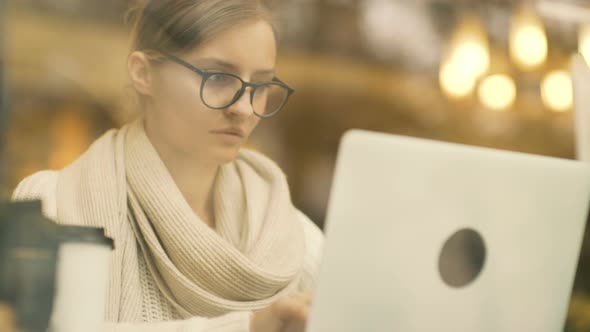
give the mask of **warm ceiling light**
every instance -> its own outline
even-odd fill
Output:
[[[490,56],[488,43],[484,28],[477,16],[465,16],[456,28],[449,44],[449,48],[441,63],[439,77],[442,90],[451,98],[463,98],[469,96],[474,90],[477,80],[481,77],[488,71],[490,64]]]
[[[571,77],[569,73],[565,71],[553,71],[546,75],[541,84],[541,94],[543,102],[548,108],[556,112],[564,112],[570,110],[573,105],[573,90]]]
[[[516,86],[512,78],[506,75],[501,74],[497,74],[485,78],[480,85],[478,91],[479,98],[482,104],[490,110],[499,111],[507,110],[511,106],[512,106],[516,98]]]
[[[476,80],[472,73],[468,72],[454,62],[450,62],[442,65],[440,70],[439,77],[441,87],[447,96],[454,98],[464,98],[471,94],[475,86]]]
[[[533,69],[539,66],[545,62],[547,57],[548,45],[547,38],[543,24],[539,18],[531,10],[523,9],[516,13],[513,19],[510,34],[510,53],[515,63],[523,69]]]
[[[489,68],[490,58],[487,48],[483,42],[479,42],[475,39],[466,41],[460,43],[452,54],[451,61],[455,63],[455,65],[463,67],[465,71],[477,78],[485,74]]]

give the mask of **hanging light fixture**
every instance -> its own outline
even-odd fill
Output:
[[[570,110],[573,105],[573,93],[572,80],[570,75],[567,71],[559,70],[557,71],[552,71],[546,75],[541,84],[541,94],[543,102],[548,109],[557,112],[564,112]]]
[[[545,62],[547,57],[548,47],[547,37],[543,23],[532,7],[523,6],[514,14],[511,26],[509,42],[510,44],[510,54],[514,62],[523,70],[531,70],[537,68]]]
[[[485,31],[479,19],[475,16],[465,16],[457,27],[450,42],[448,50],[440,65],[439,79],[442,89],[449,97],[456,98],[462,98],[466,97],[472,93],[475,87],[477,80],[481,77],[488,71],[490,64],[489,46]]]
[[[481,103],[487,108],[494,111],[504,111],[510,108],[514,103],[517,92],[515,82],[510,76],[502,74],[497,74],[486,77],[482,81],[477,92]]]

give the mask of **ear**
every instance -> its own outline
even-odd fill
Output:
[[[139,51],[135,51],[129,55],[128,60],[128,71],[130,79],[136,91],[142,95],[147,96],[152,96],[153,86],[153,78],[152,67],[148,58],[145,53]]]

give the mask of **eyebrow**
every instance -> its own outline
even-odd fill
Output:
[[[239,72],[238,66],[229,62],[225,61],[221,59],[209,57],[210,58],[203,58],[195,59],[192,63],[198,63],[197,67],[202,67],[213,66],[218,67],[222,69],[228,70],[235,73]],[[261,69],[254,72],[254,76],[273,75],[273,77],[275,73],[275,69]]]

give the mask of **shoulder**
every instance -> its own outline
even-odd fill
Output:
[[[81,168],[80,164],[90,158],[87,155],[96,156],[86,163],[91,165],[95,165],[100,163],[104,157],[109,155],[109,151],[113,151],[113,146],[115,143],[115,139],[121,130],[111,129],[106,132],[92,143],[85,152],[74,161],[61,170],[46,170],[40,171],[23,179],[17,186],[12,195],[11,201],[18,201],[41,200],[44,214],[49,218],[55,220],[57,215],[57,190],[60,177],[89,175]],[[73,180],[69,182],[77,182]]]
[[[13,192],[11,200],[15,201],[42,200],[43,212],[49,219],[55,219],[56,215],[56,196],[58,176],[59,172],[50,170],[44,170],[27,177],[21,181]]]
[[[297,211],[298,215],[303,227],[305,242],[306,253],[304,258],[303,273],[300,288],[301,291],[309,291],[314,289],[316,283],[323,252],[324,236],[322,232],[317,225],[308,218],[305,214],[298,210]]]

